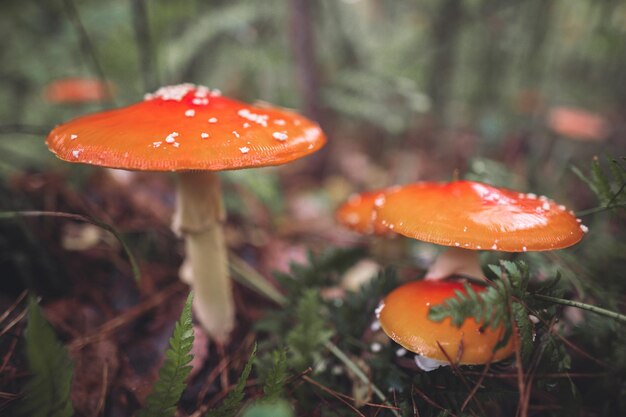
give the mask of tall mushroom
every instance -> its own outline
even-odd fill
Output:
[[[574,215],[564,207],[545,197],[521,193],[471,181],[456,181],[448,183],[423,182],[390,189],[376,204],[376,221],[397,233],[419,240],[451,247],[448,251],[438,258],[426,273],[426,279],[441,279],[454,274],[463,274],[477,278],[484,278],[479,265],[477,250],[487,250],[511,252],[542,251],[561,249],[576,244],[587,230]]]
[[[148,94],[143,101],[127,107],[84,116],[58,126],[49,133],[46,141],[50,150],[64,161],[131,170],[162,171],[175,171],[178,177],[177,202],[172,228],[186,240],[186,259],[181,270],[181,277],[192,286],[195,292],[194,309],[200,322],[215,341],[225,342],[234,326],[234,307],[227,264],[227,256],[222,227],[225,217],[217,171],[285,164],[319,150],[325,144],[325,137],[317,124],[291,111],[269,106],[259,107],[246,104],[224,97],[218,91],[191,84],[162,87],[153,94]]]

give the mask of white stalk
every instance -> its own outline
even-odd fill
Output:
[[[482,280],[486,280],[481,268],[477,251],[452,247],[440,254],[429,268],[425,276],[425,280],[439,280],[444,279],[452,275],[463,275]]]
[[[178,173],[177,206],[172,225],[173,231],[185,239],[186,256],[180,270],[180,278],[194,289],[194,311],[200,323],[212,339],[221,342],[226,342],[234,326],[235,312],[230,278],[228,272],[227,252],[223,232],[223,224],[225,217],[218,174],[210,171],[193,171]]]

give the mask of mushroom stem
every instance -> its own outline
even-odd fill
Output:
[[[482,280],[486,280],[480,266],[479,259],[477,251],[459,248],[455,247],[451,247],[438,256],[428,270],[425,276],[425,280],[437,280],[444,279],[452,275],[463,275]]]
[[[235,312],[230,278],[228,274],[228,261],[222,225],[225,219],[225,212],[222,201],[219,177],[217,173],[209,171],[190,171],[178,173],[177,205],[172,224],[172,230],[185,239],[186,256],[180,271],[180,279],[191,286],[195,293],[193,307],[199,321],[211,338],[219,342],[226,342],[234,326]]]

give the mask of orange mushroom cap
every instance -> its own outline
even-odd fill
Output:
[[[373,191],[354,194],[343,204],[337,210],[335,215],[337,222],[350,229],[358,233],[367,234],[373,233],[377,235],[382,235],[390,233],[389,229],[380,224],[375,222],[375,216],[376,214],[374,210],[376,201],[384,195],[384,190]]]
[[[103,101],[109,99],[114,89],[112,85],[107,85],[98,79],[80,78],[66,78],[53,81],[47,85],[44,91],[44,96],[46,100],[52,103],[83,103]]]
[[[549,110],[548,119],[548,125],[552,131],[560,135],[567,137],[571,139],[589,141],[602,141],[609,135],[609,124],[603,117],[597,114],[581,109],[566,107],[555,107]]]
[[[494,362],[504,359],[512,354],[514,350],[513,335],[506,345],[493,353],[494,348],[505,333],[502,326],[496,329],[489,327],[481,328],[481,324],[472,319],[466,320],[460,328],[453,325],[449,317],[440,322],[431,321],[428,317],[430,307],[442,303],[449,298],[455,296],[455,290],[465,293],[463,284],[458,282],[430,281],[413,281],[399,287],[386,296],[379,310],[379,319],[384,332],[392,339],[406,349],[428,358],[448,362],[447,356],[440,349],[444,349],[450,359],[455,360],[462,345],[462,352],[459,364],[486,364],[490,359]],[[484,287],[473,284],[468,284],[477,292],[483,291]]]
[[[495,250],[513,252],[553,250],[567,247],[579,242],[587,229],[564,207],[545,197],[521,193],[471,181],[456,181],[448,183],[425,182],[394,188],[385,194],[383,203],[376,206],[377,216],[376,221],[397,233],[420,240],[437,244],[477,250]]]
[[[221,96],[219,92],[191,84],[162,87],[156,93],[147,95],[144,101],[122,108],[84,116],[58,126],[48,135],[46,142],[50,150],[63,160],[121,169],[161,171],[209,170],[216,171],[283,164],[305,156],[321,148],[325,143],[325,136],[317,124],[294,112],[274,107],[261,107],[249,105]]]

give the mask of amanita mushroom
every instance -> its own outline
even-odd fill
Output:
[[[605,118],[597,114],[582,109],[558,106],[550,109],[547,120],[548,127],[557,134],[574,140],[589,141],[603,141],[609,136],[609,125]]]
[[[438,258],[426,274],[426,279],[441,279],[454,274],[467,275],[476,278],[483,278],[476,250],[487,250],[511,252],[542,251],[561,249],[576,244],[587,230],[574,215],[564,207],[545,197],[521,193],[471,181],[455,181],[448,183],[424,182],[390,189],[376,203],[376,222],[399,234],[423,241],[451,247],[448,251]]]
[[[185,238],[187,256],[180,275],[195,289],[194,308],[200,322],[214,340],[225,342],[234,326],[234,309],[227,263],[227,256],[222,227],[225,217],[217,171],[284,164],[319,150],[325,144],[325,137],[317,124],[291,111],[273,107],[256,107],[223,97],[219,92],[191,84],[162,87],[153,94],[147,94],[144,101],[124,108],[84,116],[65,123],[52,130],[47,139],[48,148],[62,160],[128,170],[173,171],[178,175],[177,203],[172,228]]]
[[[382,328],[389,337],[406,349],[417,354],[416,363],[422,369],[428,371],[449,363],[449,359],[463,365],[482,364],[503,360],[512,354],[514,350],[513,336],[505,345],[494,352],[495,347],[504,335],[504,326],[495,329],[484,327],[473,319],[466,320],[461,327],[455,327],[449,317],[440,322],[434,322],[428,318],[430,306],[440,304],[455,295],[455,291],[465,292],[463,284],[458,282],[432,281],[413,281],[399,287],[386,296],[377,311]],[[478,292],[485,288],[470,282],[471,287]]]
[[[49,102],[59,104],[75,104],[105,101],[111,99],[114,92],[114,87],[110,84],[106,84],[97,79],[83,78],[64,78],[53,81],[47,85],[44,91],[44,98]]]
[[[375,202],[384,196],[385,190],[377,190],[350,195],[349,199],[337,209],[335,216],[338,223],[358,233],[365,234],[385,235],[391,233],[387,227],[375,222]]]

